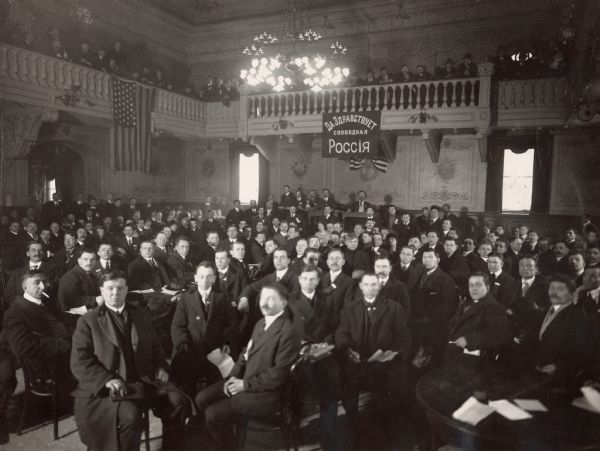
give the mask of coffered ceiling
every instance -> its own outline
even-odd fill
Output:
[[[149,3],[166,13],[193,25],[198,25],[272,15],[281,14],[293,4],[295,0],[138,0]],[[296,0],[298,7],[304,10],[313,10],[333,6],[348,5],[364,7],[370,3],[382,3],[382,0]],[[405,0],[389,0],[389,3],[403,3]]]

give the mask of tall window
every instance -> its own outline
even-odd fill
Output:
[[[504,149],[503,185],[502,198],[502,212],[529,213],[531,209],[533,188],[534,148],[529,148],[525,152],[517,154],[510,149]]]
[[[250,200],[258,200],[259,192],[259,157],[258,153],[255,153],[250,156],[247,156],[240,152],[239,159],[239,199],[242,204],[249,204]]]
[[[46,200],[51,200],[53,195],[53,194],[57,192],[56,187],[56,179],[46,180]]]

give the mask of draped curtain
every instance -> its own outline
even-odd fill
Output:
[[[489,139],[488,156],[485,211],[502,213],[502,198],[504,163],[504,149],[510,149],[513,153],[520,154],[526,152],[529,148],[534,148],[534,160],[531,213],[548,213],[551,184],[552,152],[552,140],[550,136],[542,135],[530,136],[498,137]]]

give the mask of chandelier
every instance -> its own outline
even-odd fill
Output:
[[[277,33],[273,34],[266,31],[257,34],[242,53],[251,59],[249,65],[240,71],[240,76],[249,86],[268,87],[277,93],[285,90],[309,88],[316,93],[324,88],[338,85],[350,75],[348,67],[336,64],[336,60],[347,53],[347,48],[338,41],[328,44],[323,42],[323,35],[311,28],[308,16],[300,11],[296,0],[288,0],[288,8],[281,18]]]

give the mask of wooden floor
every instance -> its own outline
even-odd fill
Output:
[[[342,447],[346,449],[372,451],[413,450],[417,440],[410,420],[400,420],[391,440],[385,438],[368,406],[368,396],[362,396],[361,401],[361,418],[359,430],[349,433],[344,409],[340,406],[338,413],[340,436],[346,444]],[[87,449],[80,441],[73,415],[66,415],[60,420],[59,430],[60,440],[54,441],[52,437],[52,425],[49,419],[45,415],[41,415],[38,420],[33,422],[20,437],[11,432],[9,443],[0,447],[1,450],[44,451],[48,450],[77,451]],[[300,450],[305,451],[320,450],[318,435],[318,411],[308,411],[302,421],[300,437]],[[201,433],[194,428],[189,427],[186,436],[186,451],[201,451],[205,450]],[[161,423],[159,419],[152,416],[150,424],[151,450],[156,451],[161,450]],[[43,402],[36,402],[31,405],[35,415],[39,414],[47,409]],[[268,449],[263,446],[250,446],[246,446],[246,451],[264,451]],[[354,443],[350,446],[347,442]]]

